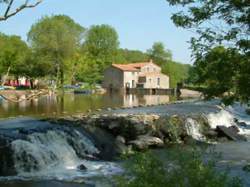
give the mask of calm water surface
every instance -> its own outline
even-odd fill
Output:
[[[82,113],[86,112],[90,109],[93,110],[102,108],[115,107],[120,107],[125,106],[125,107],[141,105],[154,105],[162,103],[167,103],[171,100],[174,100],[174,97],[166,95],[146,95],[142,96],[132,95],[107,95],[109,94],[101,95],[88,95],[78,94],[66,93],[62,95],[43,96],[33,100],[25,101],[17,103],[8,102],[0,98],[0,118],[5,118],[23,116],[43,117],[64,115]]]

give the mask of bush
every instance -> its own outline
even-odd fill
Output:
[[[215,169],[216,159],[208,159],[206,162],[202,160],[203,151],[199,149],[195,148],[178,148],[171,151],[165,152],[168,153],[163,155],[164,159],[160,158],[159,154],[154,154],[153,152],[141,153],[136,154],[132,159],[125,164],[125,166],[127,169],[127,173],[126,177],[120,176],[116,178],[119,187],[201,187],[238,187],[242,186],[240,179],[236,178],[230,178],[226,172],[223,173],[219,172]]]

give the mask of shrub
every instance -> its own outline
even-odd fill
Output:
[[[152,152],[138,153],[131,158],[132,159],[125,163],[125,167],[127,170],[126,176],[120,176],[116,178],[119,187],[201,187],[238,187],[242,186],[241,180],[238,178],[230,178],[227,172],[220,172],[215,169],[216,159],[216,155],[211,158],[204,161],[203,157],[204,153],[204,150],[195,148],[188,148],[176,148],[171,151],[167,151],[162,157]]]

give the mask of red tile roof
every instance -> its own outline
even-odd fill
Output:
[[[139,62],[141,63],[137,63],[123,64],[112,64],[112,66],[117,68],[123,71],[138,71],[138,68],[141,68],[147,65],[153,63],[151,62]]]
[[[128,65],[130,64],[112,64],[112,66],[117,68],[123,71],[140,71],[138,69],[134,68],[135,67]]]

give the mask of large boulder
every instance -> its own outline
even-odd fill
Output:
[[[163,140],[160,139],[160,138],[147,135],[140,135],[142,136],[138,136],[136,140],[131,141],[128,143],[132,145],[134,149],[139,150],[144,150],[149,148],[150,147],[162,147],[164,144]]]
[[[237,127],[235,126],[229,127],[221,126],[217,126],[217,129],[216,129],[218,132],[219,133],[218,136],[223,137],[225,137],[229,139],[229,140],[238,141],[247,141],[246,137],[243,136],[237,133],[239,132]]]

